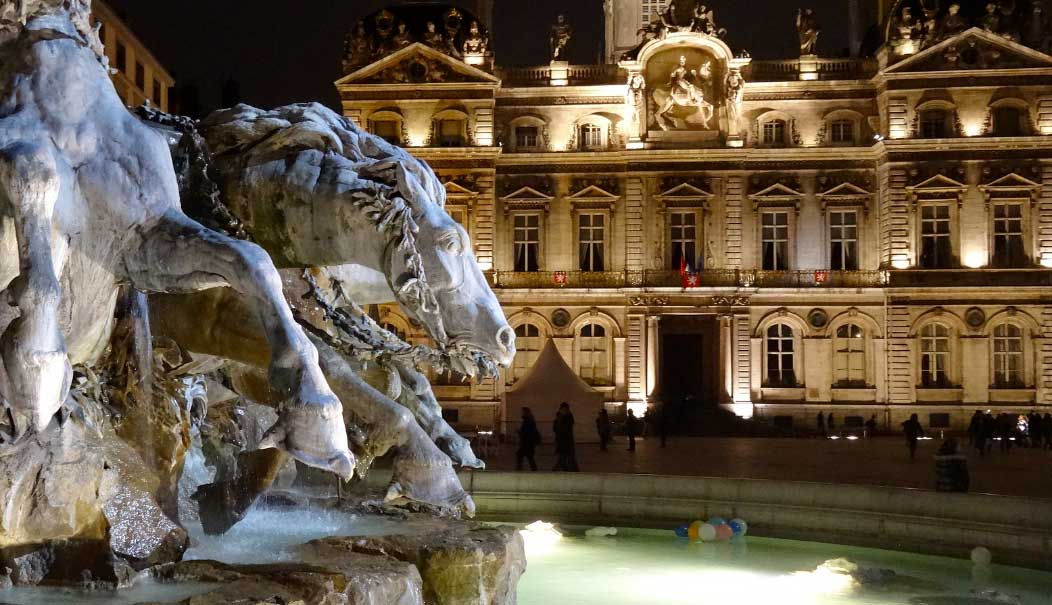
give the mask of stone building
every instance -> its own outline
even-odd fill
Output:
[[[757,61],[727,46],[714,11],[681,0],[614,0],[606,2],[608,64],[574,65],[558,61],[531,68],[503,68],[467,28],[473,17],[451,8],[393,8],[365,19],[348,38],[347,74],[337,82],[346,117],[428,160],[447,185],[449,212],[464,225],[518,336],[519,357],[500,380],[473,386],[439,376],[437,391],[462,428],[516,421],[517,411],[501,409],[502,392],[525,374],[549,337],[583,379],[605,393],[611,410],[663,402],[696,415],[717,407],[784,426],[813,426],[816,413],[833,411],[840,425],[857,426],[872,416],[892,427],[915,411],[929,428],[962,428],[975,408],[1016,411],[1052,404],[1052,116],[1052,64],[1047,23],[1038,3],[1000,3],[994,16],[952,6],[938,12],[907,0],[881,4],[881,47],[872,58],[829,59],[809,54],[777,61]],[[811,51],[819,26],[805,11],[799,22],[802,50]],[[396,309],[380,309],[383,321],[399,333],[417,334]],[[569,29],[552,26],[552,54]]]
[[[154,57],[116,13],[104,1],[95,0],[92,4],[94,21],[101,27],[99,31],[110,66],[114,71],[112,78],[119,96],[130,107],[137,107],[147,102],[165,112],[169,111],[169,93],[174,84],[174,79]]]

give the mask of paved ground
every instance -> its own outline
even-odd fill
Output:
[[[625,438],[619,438],[606,453],[599,451],[598,444],[581,444],[576,448],[581,471],[592,472],[660,474],[754,478],[879,485],[934,489],[934,455],[940,441],[921,441],[916,460],[911,462],[903,438],[881,437],[858,441],[815,439],[706,438],[671,438],[666,449],[660,449],[657,439],[639,440],[635,454],[627,452]],[[975,450],[968,450],[972,492],[1047,498],[1052,499],[1052,451],[1014,448],[1008,454],[999,451],[995,450],[981,458]],[[479,451],[491,470],[515,470],[514,445],[503,445],[493,449],[488,457]],[[550,441],[539,446],[537,459],[540,470],[551,470],[554,460],[553,447]]]

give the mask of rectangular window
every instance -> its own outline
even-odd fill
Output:
[[[514,238],[515,272],[534,272],[539,271],[540,224],[540,216],[536,214],[522,214],[514,216]]]
[[[399,124],[396,120],[374,120],[370,122],[370,129],[373,134],[394,145],[401,144],[401,136]]]
[[[948,375],[950,356],[950,330],[941,324],[929,324],[921,331],[921,386],[927,388],[942,388],[950,386],[949,373]]]
[[[580,214],[579,219],[579,260],[580,270],[584,272],[601,272],[605,270],[605,253],[604,255],[606,218],[605,214]]]
[[[462,207],[459,208],[447,206],[446,210],[453,220],[466,229],[468,229],[468,214],[466,209]]]
[[[1023,367],[1024,355],[1022,330],[1012,324],[1001,324],[994,330],[993,341],[994,388],[1024,388]]]
[[[1013,107],[1003,107],[994,109],[993,114],[993,130],[995,135],[1001,137],[1010,137],[1023,136],[1023,115],[1020,109]]]
[[[950,205],[926,205],[921,208],[921,250],[920,267],[928,269],[938,269],[951,268],[953,264],[952,253]]]
[[[516,150],[520,150],[537,149],[539,142],[539,129],[534,126],[521,126],[515,128],[515,138]]]
[[[605,148],[602,135],[603,131],[601,127],[594,125],[585,125],[580,127],[580,148],[583,150],[595,150]]]
[[[115,53],[116,59],[116,69],[121,72],[126,72],[127,66],[127,53],[125,45],[119,40],[116,43],[116,49]]]
[[[135,68],[135,78],[136,86],[145,93],[146,88],[145,69],[142,63],[136,61]]]
[[[663,12],[665,6],[666,0],[642,0],[642,16],[641,27],[645,28],[649,26],[654,18]]]
[[[786,122],[783,120],[774,120],[763,123],[762,140],[764,145],[773,145],[778,146],[785,145],[786,137]]]
[[[162,107],[162,86],[160,80],[154,79],[152,83],[153,101],[154,105],[158,107]]]
[[[465,124],[463,120],[439,120],[438,129],[440,147],[459,147],[464,146],[464,138]]]
[[[859,267],[858,256],[858,235],[857,212],[852,210],[850,211],[833,211],[829,212],[830,234],[830,269],[841,271],[857,271]]]
[[[838,145],[850,145],[854,143],[854,122],[847,120],[835,120],[830,125],[830,139],[833,144]]]
[[[1023,205],[1018,203],[1007,203],[994,205],[994,252],[993,263],[995,267],[1004,268],[1018,268],[1025,267],[1028,261],[1024,244],[1023,229]]]
[[[789,269],[788,253],[789,249],[789,213],[782,211],[776,212],[763,212],[762,217],[762,269],[770,271],[785,271]]]
[[[685,269],[696,270],[701,266],[697,253],[697,213],[692,211],[687,212],[672,212],[669,217],[670,233],[671,269],[676,270]]]

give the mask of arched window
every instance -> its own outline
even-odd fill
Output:
[[[513,383],[525,376],[536,361],[543,345],[540,328],[533,323],[524,323],[515,328],[517,352],[511,369],[509,383]]]
[[[785,324],[776,324],[768,327],[766,339],[766,387],[793,387],[797,386],[795,370],[795,339],[792,328]]]
[[[1024,346],[1022,330],[1018,326],[1008,323],[1003,323],[995,328],[993,334],[993,360],[994,370],[993,375],[995,388],[1021,388],[1025,387],[1024,374]]]
[[[600,125],[593,123],[585,123],[579,126],[579,149],[582,151],[591,151],[602,150],[606,148],[606,142],[605,129]]]
[[[921,386],[927,388],[947,387],[951,385],[950,377],[951,345],[951,329],[943,324],[930,323],[921,330],[920,337],[921,365]]]
[[[941,108],[923,110],[920,114],[919,133],[921,138],[929,139],[940,138],[946,138],[950,136],[951,129],[949,125],[950,115],[949,111]]]
[[[1002,137],[1012,137],[1023,136],[1027,134],[1025,126],[1025,112],[1018,107],[1013,105],[1002,105],[992,109],[992,132],[995,136]]]
[[[788,129],[786,120],[780,119],[774,119],[763,122],[761,135],[762,139],[762,144],[770,146],[783,146],[787,145],[787,133]]]
[[[407,335],[405,331],[398,326],[389,322],[385,322],[381,325],[383,329],[398,337],[401,341],[406,341]]]
[[[579,357],[578,370],[580,377],[591,385],[600,386],[611,384],[610,358],[609,339],[605,327],[595,323],[591,323],[583,325],[578,334]]]
[[[865,337],[863,329],[859,326],[854,324],[848,324],[839,327],[836,332],[835,341],[834,379],[836,387],[845,388],[860,388],[866,386]]]

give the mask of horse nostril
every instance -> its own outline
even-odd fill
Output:
[[[500,328],[497,334],[497,342],[501,349],[501,351],[506,353],[510,351],[514,348],[515,338],[514,332],[510,326],[505,326]]]

